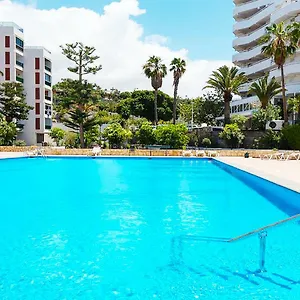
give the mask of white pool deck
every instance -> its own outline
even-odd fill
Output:
[[[283,160],[264,160],[257,158],[248,158],[248,159],[241,157],[218,157],[217,160],[233,166],[245,171],[273,182],[298,192],[300,193],[300,161],[290,160],[289,161]]]
[[[272,160],[264,160],[257,158],[248,158],[248,159],[241,157],[219,157],[215,159],[238,168],[260,177],[264,178],[275,183],[283,186],[293,190],[300,193],[300,160],[298,161],[292,160],[288,161]],[[22,152],[0,152],[0,158],[10,158],[23,157],[27,155]]]

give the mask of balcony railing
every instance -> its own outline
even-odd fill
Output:
[[[21,61],[16,61],[16,65],[17,65],[23,68],[24,67],[24,63],[20,62]]]
[[[47,66],[45,66],[45,70],[48,70],[46,71],[51,72],[51,67]]]
[[[51,96],[49,96],[45,95],[45,99],[49,101],[51,101]]]
[[[16,76],[16,81],[21,82],[19,83],[24,83],[24,79],[21,77],[20,76]]]
[[[46,80],[45,79],[45,83],[47,86],[51,86],[51,82],[50,82]]]
[[[19,51],[23,52],[24,51],[23,47],[22,47],[18,45],[16,45],[16,47]]]

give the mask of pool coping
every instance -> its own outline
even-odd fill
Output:
[[[245,172],[249,174],[253,175],[262,179],[270,182],[282,187],[290,190],[299,194],[300,194],[300,187],[299,183],[282,178],[277,177],[279,176],[272,175],[263,171],[264,170],[258,170],[254,168],[250,168],[247,166],[243,166],[239,164],[231,162],[226,162],[221,158],[212,158],[221,163]]]

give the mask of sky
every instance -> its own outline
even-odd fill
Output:
[[[54,83],[65,77],[70,77],[67,68],[69,64],[61,54],[60,45],[71,42],[81,41],[90,46],[95,46],[103,68],[97,75],[87,78],[105,88],[113,87],[122,90],[128,90],[150,88],[150,82],[142,73],[142,66],[150,55],[160,55],[168,66],[173,57],[180,57],[187,60],[187,71],[180,83],[179,92],[181,96],[197,97],[203,93],[202,89],[210,73],[219,66],[226,64],[231,65],[232,47],[233,3],[229,0],[80,0],[0,0],[0,21],[12,21],[24,28],[25,38],[25,45],[41,45],[52,51]],[[172,73],[164,81],[162,91],[172,94]]]

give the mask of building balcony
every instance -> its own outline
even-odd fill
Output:
[[[237,50],[241,49],[245,49],[247,47],[252,47],[258,44],[259,39],[263,36],[265,35],[267,26],[265,23],[263,26],[253,31],[249,34],[244,36],[240,36],[234,39],[233,44],[233,48]]]
[[[267,72],[275,68],[275,64],[274,63],[271,59],[268,58],[252,64],[247,65],[249,66],[244,68],[243,69],[242,67],[241,72],[245,72],[245,75],[248,76],[255,75],[255,77],[259,77],[265,75],[266,73]]]
[[[248,18],[257,13],[261,10],[266,6],[272,4],[273,0],[253,0],[236,6],[234,10],[234,18],[244,18],[242,19]]]
[[[45,80],[45,85],[52,87],[50,86],[52,85],[50,81]]]
[[[23,70],[24,66],[24,63],[20,61],[16,60],[16,66],[22,70]]]
[[[51,73],[51,67],[45,65],[45,70]]]
[[[261,52],[263,45],[260,45],[248,51],[244,51],[233,55],[233,62],[237,64],[237,66],[240,61],[240,63],[244,63],[249,62],[249,63],[263,59],[265,56]]]
[[[277,8],[277,9],[271,17],[271,23],[278,23],[282,21],[284,21],[289,18],[295,17],[295,16],[299,15],[300,11],[300,2],[297,0],[289,0],[280,5],[282,6]]]
[[[24,79],[21,77],[20,76],[16,76],[16,81],[21,82],[19,83],[24,83]]]
[[[285,77],[292,76],[300,75],[300,61],[297,62],[293,61],[295,62],[286,63],[284,66],[284,73]],[[281,72],[277,68],[271,71],[269,76],[271,77],[275,77],[276,79],[280,79],[281,77]],[[299,83],[298,88],[299,90],[299,87],[300,83]]]
[[[45,99],[49,101],[53,101],[52,100],[51,96],[46,96],[45,94]]]
[[[259,28],[264,25],[264,24],[269,23],[271,14],[273,13],[275,9],[275,5],[273,4],[265,8],[260,11],[249,18],[235,23],[233,29],[235,34],[239,32],[240,31],[250,32]]]

